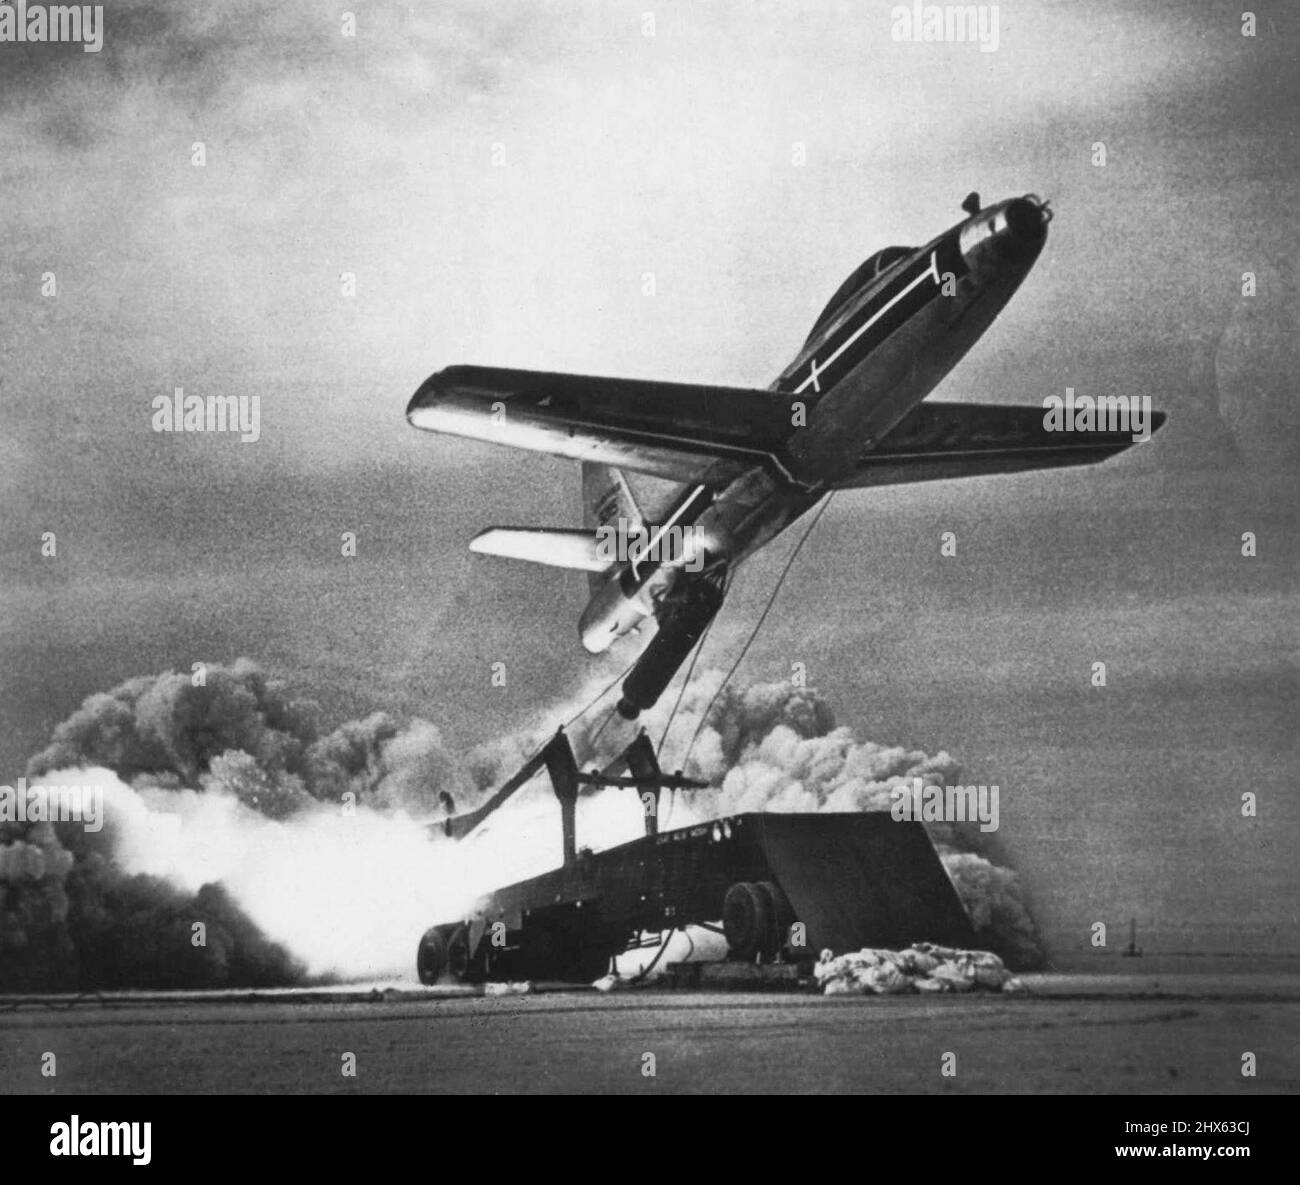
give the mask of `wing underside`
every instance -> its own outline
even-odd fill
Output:
[[[1048,431],[1042,408],[1004,405],[924,402],[912,411],[876,447],[863,453],[853,473],[834,485],[843,489],[1028,471],[1099,463],[1120,453],[1134,445],[1134,431]],[[1164,413],[1152,412],[1147,427],[1152,433],[1165,421]]]
[[[779,475],[788,477],[782,444],[790,425],[789,398],[766,391],[456,365],[433,375],[420,387],[407,409],[408,420],[416,427],[681,481],[721,488],[756,463],[769,466]]]

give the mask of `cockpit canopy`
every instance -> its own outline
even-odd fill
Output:
[[[850,298],[865,284],[883,274],[896,264],[916,252],[919,248],[904,246],[891,246],[882,249],[869,256],[844,282],[832,297],[818,318],[809,334],[809,342],[832,320]]]

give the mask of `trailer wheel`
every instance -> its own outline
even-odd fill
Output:
[[[462,925],[455,928],[447,940],[447,968],[452,980],[459,983],[468,980],[471,954],[469,944],[468,928]]]
[[[759,882],[759,887],[767,892],[773,904],[772,923],[772,953],[777,954],[787,951],[790,938],[790,928],[795,919],[794,912],[783,890],[774,881]]]
[[[764,883],[738,882],[728,889],[723,902],[723,929],[731,954],[739,960],[751,961],[757,956],[769,958],[775,955],[778,945],[775,920],[775,904],[769,887]]]
[[[419,979],[422,984],[431,985],[436,983],[447,966],[447,944],[445,938],[439,929],[435,927],[426,931],[420,940],[417,952],[417,970]]]

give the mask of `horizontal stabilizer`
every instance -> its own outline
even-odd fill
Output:
[[[475,537],[469,545],[470,551],[567,569],[602,573],[610,567],[611,561],[598,555],[598,541],[593,531],[588,529],[562,529],[493,527],[485,530]]]

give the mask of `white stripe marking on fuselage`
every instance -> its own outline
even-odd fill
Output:
[[[915,278],[912,282],[902,289],[842,343],[823,363],[818,364],[814,356],[811,366],[812,373],[797,387],[795,393],[800,394],[811,384],[816,385],[819,372],[823,372],[875,323],[889,311],[894,305],[928,277],[932,276],[937,286],[941,280],[937,269],[936,252],[932,251],[930,257],[930,267]]]
[[[696,486],[687,498],[682,502],[677,511],[672,514],[668,521],[657,529],[640,554],[635,557],[629,557],[629,566],[635,579],[639,579],[638,567],[646,556],[652,554],[655,547],[671,527],[678,521],[705,490],[705,486]]]

